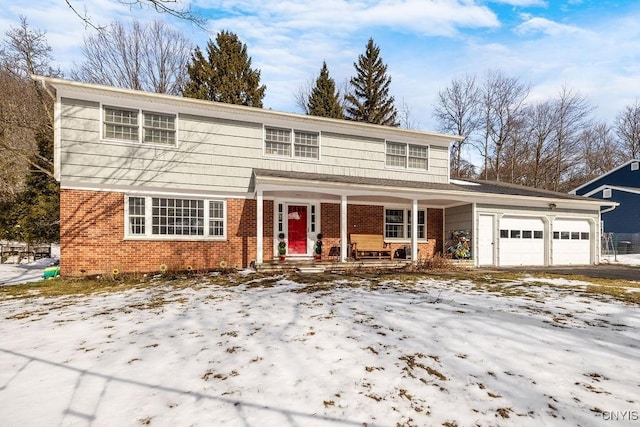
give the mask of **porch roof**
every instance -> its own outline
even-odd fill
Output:
[[[324,174],[263,169],[254,169],[255,184],[265,184],[277,182],[293,184],[297,183],[317,187],[347,186],[351,188],[368,188],[389,189],[393,191],[401,190],[425,194],[439,194],[445,198],[467,198],[471,201],[476,200],[486,200],[487,197],[491,197],[494,203],[505,198],[511,199],[520,198],[542,201],[546,203],[554,201],[563,201],[572,204],[578,204],[596,206],[616,206],[618,203],[593,198],[505,183],[466,179],[453,179],[448,183],[435,183],[354,176]]]

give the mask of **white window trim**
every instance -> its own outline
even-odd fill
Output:
[[[430,145],[404,142],[388,140],[385,140],[384,151],[384,156],[385,168],[394,170],[411,171],[430,172],[431,161],[430,154],[431,154]],[[401,144],[405,146],[405,167],[400,166],[388,165],[387,160],[387,151],[389,143],[396,144]],[[427,156],[426,158],[427,164],[427,168],[415,168],[409,166],[409,160],[411,156],[409,155],[411,146],[426,148],[427,152]]]
[[[157,148],[175,148],[178,146],[179,124],[178,114],[174,112],[170,112],[146,108],[127,107],[108,103],[100,103],[100,138],[101,142],[115,143],[119,144],[147,146]],[[134,141],[125,139],[110,138],[105,136],[105,108],[137,112],[138,124],[138,140]],[[156,114],[174,117],[174,123],[175,141],[171,144],[144,142],[144,113]]]
[[[270,159],[275,159],[292,160],[302,162],[309,162],[316,163],[321,161],[322,155],[321,144],[322,134],[320,131],[315,131],[300,129],[290,128],[279,126],[273,126],[263,125],[263,135],[262,140],[263,156]],[[277,129],[287,131],[289,132],[289,144],[290,152],[289,156],[283,155],[266,153],[266,135],[267,129]],[[303,133],[309,133],[317,135],[318,139],[318,158],[304,157],[299,157],[295,155],[295,138],[296,132]]]
[[[383,224],[384,230],[383,228],[384,241],[394,243],[411,243],[411,237],[394,238],[386,237],[386,210],[404,210],[403,221],[403,231],[406,236],[409,225],[409,217],[411,208],[402,207],[394,206],[383,206],[383,216],[384,214]],[[423,243],[428,242],[427,233],[428,235],[428,218],[427,214],[428,209],[419,207],[417,212],[424,211],[424,227],[425,229],[424,238],[417,238],[418,242]]]
[[[226,199],[218,198],[209,198],[195,197],[176,195],[156,194],[152,195],[131,193],[132,194],[125,194],[124,213],[124,240],[147,240],[170,241],[227,241],[228,219]],[[203,219],[204,225],[204,235],[200,236],[180,235],[156,235],[152,234],[152,199],[154,198],[201,200],[204,202],[204,215]],[[130,232],[129,211],[129,197],[145,198],[145,234],[133,234]],[[224,224],[222,236],[213,236],[209,235],[210,213],[209,215],[210,202],[223,202],[223,216]]]
[[[612,190],[610,188],[606,188],[604,189],[603,190],[603,196],[602,194],[603,199],[610,198],[612,197]]]

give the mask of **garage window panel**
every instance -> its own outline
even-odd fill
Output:
[[[500,229],[500,238],[509,238],[509,230]]]
[[[542,239],[544,234],[543,231],[539,230],[534,230],[533,235],[534,239]]]
[[[521,230],[510,230],[510,237],[513,238],[521,238]]]
[[[581,240],[589,240],[590,238],[590,233],[588,232],[580,232]]]
[[[532,231],[530,230],[523,230],[522,233],[522,238],[531,239],[532,237]]]

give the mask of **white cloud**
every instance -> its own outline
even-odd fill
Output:
[[[497,3],[504,4],[517,7],[547,7],[549,3],[545,0],[491,0],[492,3]]]
[[[578,27],[559,23],[545,18],[537,17],[531,17],[527,15],[524,15],[525,21],[515,28],[515,32],[521,35],[526,35],[540,33],[551,36],[574,35],[587,35],[589,32]]]

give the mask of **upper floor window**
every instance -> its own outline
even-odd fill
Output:
[[[176,145],[176,117],[175,115],[112,107],[105,106],[103,120],[104,130],[103,134],[104,138],[118,140],[147,143],[169,145]]]
[[[392,142],[386,142],[386,166],[393,167],[428,170],[428,146],[415,145],[411,144]]]
[[[265,128],[265,153],[269,155],[311,159],[319,160],[319,133],[276,128]]]

